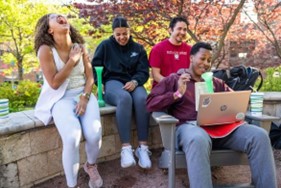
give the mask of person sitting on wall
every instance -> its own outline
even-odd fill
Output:
[[[141,168],[151,168],[151,161],[149,156],[151,153],[148,148],[147,142],[148,138],[149,114],[146,109],[146,103],[147,93],[143,85],[145,84],[149,76],[149,70],[147,54],[143,46],[134,41],[130,34],[130,30],[129,25],[124,17],[116,17],[112,22],[113,35],[99,44],[92,60],[92,66],[103,66],[102,80],[104,85],[105,93],[104,97],[106,103],[116,106],[116,116],[118,132],[122,143],[121,156],[121,167],[126,168],[136,164],[133,154],[133,150],[130,142],[132,115],[134,111],[135,113],[139,146],[134,153],[139,160],[138,163]]]
[[[69,23],[66,17],[60,14],[48,14],[41,17],[38,21],[35,30],[35,50],[38,57],[43,74],[44,83],[35,108],[35,116],[39,119],[46,125],[50,123],[52,119],[61,137],[63,145],[62,157],[62,161],[68,187],[76,187],[79,168],[79,147],[81,138],[83,133],[85,140],[85,148],[87,160],[84,165],[85,172],[90,176],[89,187],[91,188],[103,186],[103,181],[97,169],[96,161],[98,157],[101,146],[102,130],[100,119],[100,114],[97,100],[91,92],[94,82],[91,64],[88,57],[87,52],[83,45],[84,40],[77,30]]]

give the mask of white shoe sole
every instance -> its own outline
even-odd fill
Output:
[[[121,163],[121,167],[123,168],[127,168],[133,166],[137,165],[136,164],[136,162],[134,161],[131,163],[125,164],[125,165]]]

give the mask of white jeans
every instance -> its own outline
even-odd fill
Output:
[[[65,95],[53,106],[52,111],[54,122],[57,128],[62,140],[63,146],[62,158],[64,171],[65,173],[67,184],[70,187],[76,186],[77,182],[77,178],[79,167],[79,146],[82,134],[82,131],[85,139],[85,149],[88,163],[93,164],[95,163],[98,157],[99,151],[101,146],[102,130],[100,119],[100,114],[98,105],[97,100],[92,93],[86,109],[85,114],[79,117],[76,116],[75,111],[77,97],[83,92],[83,88],[79,88],[66,91]]]

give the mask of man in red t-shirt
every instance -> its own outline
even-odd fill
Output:
[[[188,68],[190,64],[190,54],[191,46],[185,43],[184,41],[186,37],[188,23],[186,19],[182,17],[176,17],[171,20],[169,27],[170,38],[164,40],[153,47],[150,53],[149,59],[149,63],[152,69],[153,85],[154,86],[159,82],[165,77],[171,74],[176,72],[182,68]]]

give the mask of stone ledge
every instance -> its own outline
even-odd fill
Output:
[[[265,93],[264,98],[265,101],[281,101],[281,92],[263,92]]]
[[[0,127],[0,136],[5,135],[7,135],[15,133],[20,132],[39,127],[44,127],[44,124],[34,116],[34,110],[27,110],[29,111],[24,111],[20,112],[12,113],[9,114],[9,117],[6,122],[1,124]],[[101,107],[100,110],[101,116],[115,113],[116,109],[116,107],[108,105],[104,106],[106,107]],[[52,122],[49,124],[51,125],[54,123]]]

